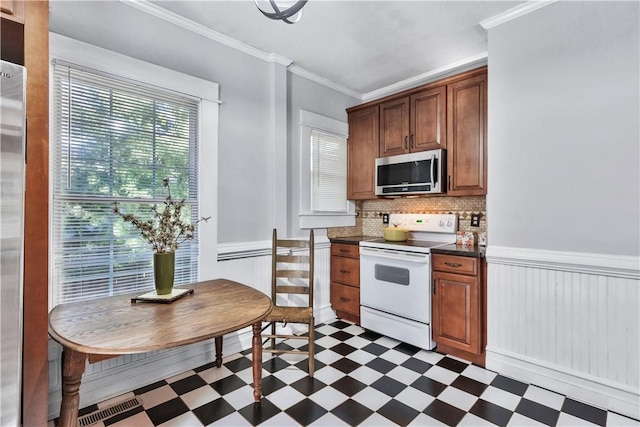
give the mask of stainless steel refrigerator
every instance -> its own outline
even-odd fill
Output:
[[[23,232],[25,176],[25,114],[26,68],[1,60],[0,93],[0,239],[1,262],[0,267],[0,426],[20,426],[21,410],[23,305]]]

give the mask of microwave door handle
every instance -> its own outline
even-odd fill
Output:
[[[431,189],[433,189],[435,186],[435,180],[434,182],[435,172],[434,170],[435,166],[435,162],[436,158],[435,154],[433,154],[431,159],[430,172]]]

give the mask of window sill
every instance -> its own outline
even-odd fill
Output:
[[[356,213],[305,213],[299,215],[300,221],[300,229],[319,228],[355,226]]]

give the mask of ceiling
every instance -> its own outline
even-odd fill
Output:
[[[292,25],[268,19],[259,12],[252,0],[216,1],[139,1],[133,2],[120,2],[184,26],[207,32],[225,43],[257,55],[274,54],[287,64],[291,60],[296,71],[310,76],[344,91],[366,99],[367,95],[404,81],[411,80],[470,64],[486,61],[487,33],[478,23],[524,3],[520,1],[345,1],[311,0],[304,6],[302,20]],[[91,23],[89,29],[96,35],[102,28],[113,24],[96,18],[107,3],[94,1],[70,2],[54,0],[50,3],[51,12],[50,23],[52,31],[67,35],[75,34],[69,26]]]

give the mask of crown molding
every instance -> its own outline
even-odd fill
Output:
[[[461,72],[487,64],[488,52],[485,51],[480,53],[419,75],[364,94],[362,97],[363,102],[373,100],[424,84]]]
[[[281,55],[266,52],[239,41],[165,9],[146,0],[118,0],[126,5],[158,18],[216,42],[267,62],[280,64],[288,68],[293,73],[340,92],[358,99],[362,99],[362,94],[338,84],[330,80],[317,75],[298,66],[293,65],[294,61]]]
[[[307,70],[296,65],[289,66],[289,69],[292,73],[308,79],[315,82],[342,93],[351,96],[360,100],[363,98],[363,94],[336,83],[330,80],[313,73]]]
[[[541,8],[547,6],[556,2],[558,0],[532,0],[489,18],[484,20],[479,23],[485,30],[495,27]]]

